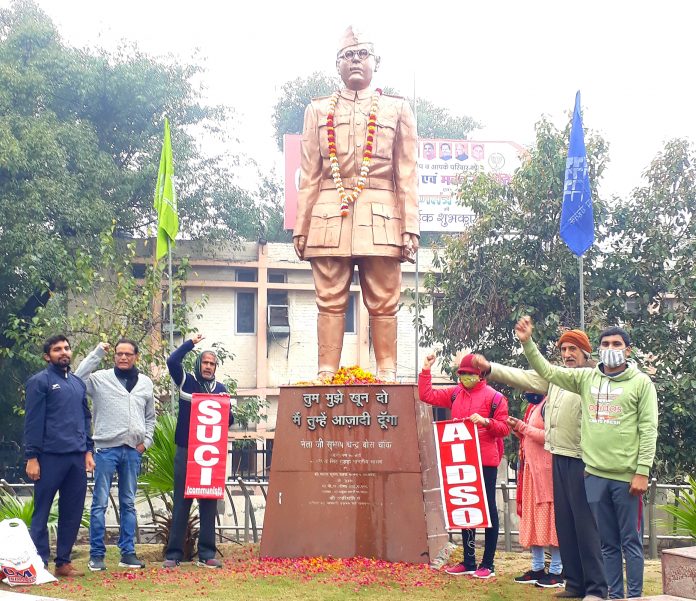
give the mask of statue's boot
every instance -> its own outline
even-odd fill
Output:
[[[396,316],[372,316],[370,319],[370,327],[377,368],[377,378],[388,382],[392,382],[396,381],[397,339],[397,320]]]
[[[324,381],[332,378],[338,370],[341,356],[344,335],[345,323],[345,314],[338,315],[319,312],[317,322],[318,352],[318,379]]]

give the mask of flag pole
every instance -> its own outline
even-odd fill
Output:
[[[579,289],[580,329],[583,330],[585,329],[585,323],[584,300],[584,271],[583,266],[584,264],[583,257],[582,255],[578,257],[579,275]]]
[[[174,349],[174,335],[173,312],[173,291],[172,268],[172,263],[171,240],[167,237],[168,270],[168,282],[169,304],[169,354],[171,355]],[[173,380],[170,377],[170,410],[172,414],[175,414],[175,389]]]
[[[170,131],[168,119],[164,116],[164,135],[154,199],[154,207],[158,214],[157,247],[155,255],[155,263],[167,255],[168,263],[167,273],[169,290],[168,295],[169,317],[168,321],[169,333],[169,353],[173,352],[174,348],[172,251],[173,244],[177,234],[179,225],[178,221],[176,193],[173,181],[173,166]],[[175,388],[172,381],[170,388],[170,412],[175,413]]]

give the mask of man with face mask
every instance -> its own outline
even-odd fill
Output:
[[[462,530],[464,558],[461,563],[446,569],[447,573],[453,575],[469,575],[477,578],[486,579],[495,576],[494,559],[499,531],[499,524],[496,501],[496,489],[497,470],[502,458],[502,439],[509,434],[510,430],[507,420],[508,416],[508,407],[506,398],[487,384],[480,371],[473,363],[474,355],[468,354],[463,357],[457,372],[459,381],[459,385],[438,389],[432,389],[431,368],[436,359],[436,355],[432,353],[426,356],[418,382],[420,400],[429,404],[450,409],[452,419],[468,419],[477,426],[480,448],[484,482],[492,527],[485,529],[484,555],[477,568],[474,543],[475,529]]]
[[[566,585],[566,590],[558,593],[556,597],[579,598],[586,596],[604,599],[607,595],[607,585],[603,562],[599,532],[585,494],[584,464],[582,458],[581,443],[581,399],[579,395],[570,392],[544,379],[533,370],[523,370],[488,361],[481,355],[475,355],[474,363],[489,379],[518,389],[547,395],[544,420],[544,449],[552,454],[553,495],[555,523]],[[564,367],[572,369],[591,366],[591,345],[587,334],[583,330],[576,329],[563,332],[557,343]]]
[[[184,557],[184,541],[192,500],[184,497],[192,394],[199,393],[226,394],[227,390],[224,384],[216,381],[215,376],[218,360],[216,353],[211,350],[202,351],[196,359],[194,373],[185,373],[182,364],[185,356],[199,343],[204,339],[203,335],[197,334],[173,351],[167,361],[167,366],[173,381],[179,389],[179,409],[175,434],[176,450],[174,470],[174,503],[172,521],[163,567],[171,569],[176,568]],[[208,568],[222,568],[222,562],[216,558],[215,531],[215,519],[217,512],[217,499],[198,499],[200,524],[199,531],[198,553],[199,557],[198,566]],[[233,424],[233,416],[230,412],[229,425]]]
[[[586,473],[585,488],[587,499],[599,529],[605,569],[609,587],[609,599],[624,599],[623,564],[625,559],[628,597],[642,597],[644,557],[642,539],[643,528],[642,509],[642,495],[647,491],[649,471],[652,465],[656,448],[658,413],[656,389],[650,378],[627,359],[631,351],[629,334],[617,326],[604,330],[599,337],[600,363],[593,369],[566,369],[553,366],[545,360],[532,340],[533,324],[527,315],[518,321],[514,329],[532,368],[544,379],[580,396],[582,413],[581,446]]]

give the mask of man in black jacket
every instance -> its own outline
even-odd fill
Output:
[[[95,464],[93,458],[93,442],[91,438],[91,414],[88,407],[85,384],[69,371],[72,353],[68,339],[62,335],[56,335],[45,341],[43,357],[48,366],[30,378],[26,385],[25,450],[27,475],[34,483],[34,507],[30,533],[39,555],[47,566],[50,552],[47,524],[49,515],[56,493],[59,492],[59,510],[55,564],[57,576],[70,577],[84,575],[71,565],[71,554],[81,523],[87,486],[86,471],[93,471]]]
[[[179,409],[175,434],[176,451],[174,469],[174,503],[172,521],[163,567],[168,568],[175,568],[183,558],[183,545],[192,499],[184,497],[188,451],[188,440],[191,411],[191,394],[198,393],[227,394],[226,386],[214,378],[219,358],[212,350],[204,351],[198,356],[195,364],[194,373],[185,373],[182,364],[184,358],[205,336],[197,334],[172,352],[167,361],[167,365],[172,379],[179,390]],[[200,521],[198,549],[199,559],[197,566],[209,568],[222,568],[222,563],[216,558],[215,531],[215,519],[217,512],[217,499],[198,499]],[[233,423],[232,413],[230,413],[229,424]]]

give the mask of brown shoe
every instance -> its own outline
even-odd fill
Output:
[[[84,576],[84,572],[75,569],[71,563],[67,563],[56,567],[54,573],[56,577],[80,577]]]

